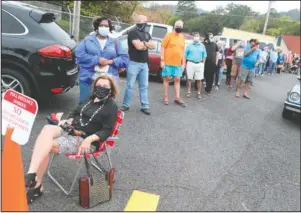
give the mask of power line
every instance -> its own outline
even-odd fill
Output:
[[[198,14],[199,16],[204,15],[209,15],[207,14],[211,15],[222,16],[237,17],[250,18],[259,19],[263,17],[257,16],[246,16],[231,14],[219,14],[207,12],[208,13],[202,13],[200,14],[199,12],[187,11],[183,11],[183,10],[177,14],[182,15],[186,14],[184,13],[186,12],[190,14]],[[293,22],[291,23],[295,22],[300,23],[299,21],[295,20],[289,21],[291,20],[284,20],[272,18],[269,18],[269,20],[281,21],[288,22]]]

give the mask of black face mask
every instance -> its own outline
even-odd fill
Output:
[[[136,24],[137,31],[138,30],[142,32],[144,32],[147,25],[147,23],[138,23],[140,24]]]
[[[175,32],[178,33],[180,33],[184,30],[181,28],[175,28]]]
[[[101,86],[96,86],[94,90],[94,96],[98,98],[99,99],[103,99],[109,96],[111,92],[111,89],[106,88]]]

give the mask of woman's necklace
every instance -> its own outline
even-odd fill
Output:
[[[84,124],[82,120],[82,114],[84,110],[92,101],[90,101],[85,105],[84,106],[81,110],[80,113],[80,125],[83,127],[87,126],[92,120],[97,113],[103,108],[104,104],[97,109],[92,115],[89,119],[87,123]]]

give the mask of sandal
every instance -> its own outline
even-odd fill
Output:
[[[29,173],[25,175],[25,187],[34,188],[37,182],[36,181],[36,173]]]
[[[191,93],[189,92],[187,92],[186,97],[189,98],[191,97]]]
[[[201,94],[197,94],[197,98],[199,99],[203,98],[201,96]]]
[[[249,99],[250,99],[250,97],[246,95],[243,95],[244,98]]]
[[[35,188],[32,188],[27,191],[27,200],[28,204],[32,203],[36,198],[40,197],[43,193],[44,192],[40,189],[42,188],[42,184],[39,184],[41,185]]]
[[[167,98],[165,98],[167,97],[163,98],[163,101],[164,105],[168,105],[169,103]]]
[[[182,100],[178,99],[179,100],[175,100],[174,102],[179,105],[183,107],[186,107],[186,105]]]

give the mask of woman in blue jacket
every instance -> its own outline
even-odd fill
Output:
[[[95,19],[93,23],[95,34],[89,35],[84,39],[80,43],[76,48],[75,51],[76,58],[80,68],[79,75],[79,81],[80,93],[79,102],[83,101],[90,96],[91,92],[91,85],[94,79],[102,73],[106,73],[113,76],[118,83],[119,79],[119,70],[123,71],[127,66],[129,62],[128,52],[124,49],[123,49],[119,41],[111,39],[108,35],[112,32],[113,28],[111,21],[107,18],[101,17]]]

